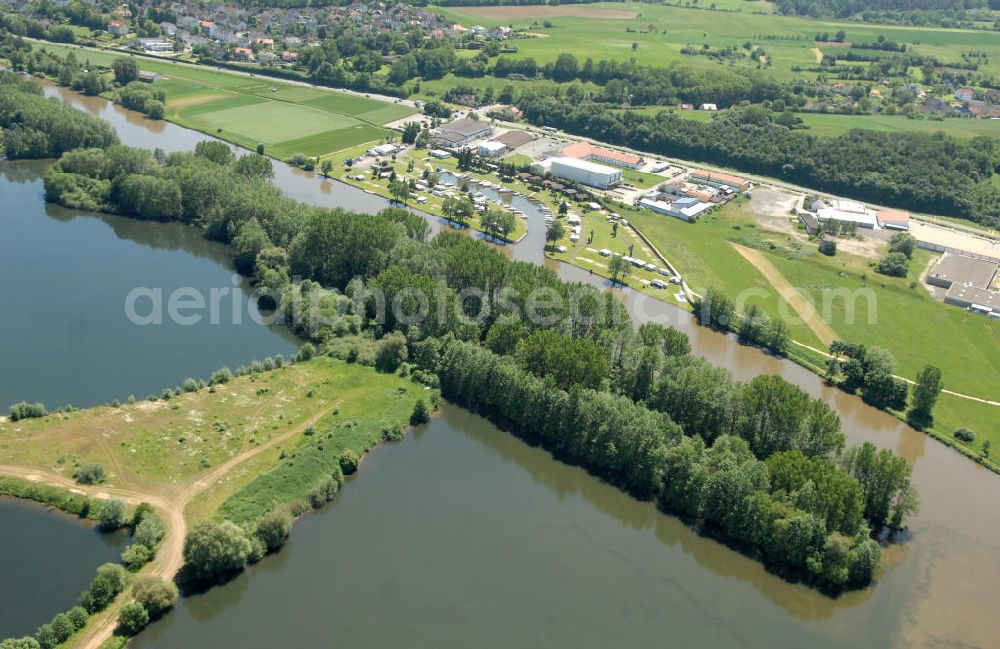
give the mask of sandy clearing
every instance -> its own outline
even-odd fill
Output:
[[[820,317],[811,304],[785,279],[774,265],[759,251],[730,242],[731,246],[763,275],[794,310],[821,342],[828,346],[841,338]]]
[[[823,53],[818,47],[811,50],[815,57],[815,63],[821,63],[823,59]]]
[[[480,7],[456,9],[455,11],[475,16],[498,19],[511,18],[583,17],[622,20],[628,20],[635,19],[639,12],[631,11],[606,9],[576,5],[572,6],[554,5],[535,5],[533,6],[500,6]]]

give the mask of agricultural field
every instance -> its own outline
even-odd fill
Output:
[[[165,118],[183,126],[213,135],[251,149],[262,143],[270,156],[286,159],[296,154],[318,157],[362,144],[384,140],[391,133],[384,125],[415,113],[411,107],[343,92],[332,91],[202,67],[138,58],[140,68],[163,75],[163,79],[155,83],[167,94]],[[73,50],[78,59],[108,67],[121,54],[46,44],[45,49],[62,53]]]
[[[789,79],[801,76],[791,70],[795,66],[808,67],[816,64],[816,33],[846,30],[848,41],[874,41],[882,34],[920,53],[937,55],[942,61],[957,61],[964,50],[986,51],[991,59],[981,70],[993,74],[1000,72],[1000,43],[995,33],[971,30],[843,23],[784,16],[769,15],[772,8],[764,3],[730,1],[714,3],[715,9],[634,3],[598,3],[585,5],[474,7],[440,9],[446,16],[464,25],[509,25],[526,28],[537,37],[512,41],[519,49],[517,56],[531,56],[542,62],[553,61],[562,52],[572,53],[582,60],[588,57],[627,60],[633,58],[640,64],[661,66],[676,61],[701,62],[707,65],[719,65],[704,57],[690,57],[679,52],[686,45],[699,47],[706,43],[715,48],[741,44],[748,40],[765,47],[769,73],[779,78]],[[756,63],[746,59],[740,64],[756,67]]]

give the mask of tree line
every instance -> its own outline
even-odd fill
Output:
[[[63,153],[81,147],[108,147],[118,142],[117,136],[110,124],[98,118],[77,110],[58,99],[44,97],[39,86],[15,72],[0,70],[0,127],[4,152],[10,159],[57,157]]]
[[[652,402],[643,406],[623,395],[573,384],[568,390],[475,343],[448,338],[426,368],[438,372],[443,395],[544,446],[557,458],[580,466],[640,498],[656,498],[663,509],[698,522],[707,532],[794,577],[831,591],[866,586],[880,564],[880,546],[871,535],[884,527],[899,528],[915,505],[907,464],[889,451],[877,452],[871,444],[839,454],[843,441],[837,416],[825,405],[775,376],[763,376],[733,389],[732,397],[742,404],[734,426],[712,438],[690,433]]]

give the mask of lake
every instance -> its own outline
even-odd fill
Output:
[[[691,336],[693,349],[743,379],[762,373],[778,373],[837,409],[850,442],[870,441],[895,450],[911,462],[923,505],[906,536],[884,553],[885,572],[872,588],[833,599],[767,573],[760,564],[696,534],[680,523],[523,443],[462,409],[451,407],[402,443],[378,448],[332,506],[299,522],[287,547],[227,585],[183,601],[177,610],[142,634],[135,647],[331,645],[388,646],[631,646],[650,643],[719,647],[884,646],[992,646],[1000,633],[995,613],[1000,594],[1000,478],[886,414],[867,407],[856,398],[829,387],[808,370],[692,324],[690,313],[626,290],[620,294],[638,318],[674,324]],[[295,194],[316,203],[354,207],[358,189],[295,174]],[[93,390],[98,401],[114,398],[113,377],[75,377],[69,371],[63,390],[75,404],[87,402],[80,394]],[[153,147],[203,137],[175,126],[147,121],[139,139],[125,143]],[[175,249],[174,263],[148,278],[161,283],[210,257],[193,253],[197,231],[181,228],[193,238]],[[54,218],[35,192],[34,214],[58,228],[88,221],[109,228],[112,217]],[[47,338],[27,336],[21,345],[59,374],[66,359],[48,354]],[[84,264],[75,271],[97,299],[113,299],[120,309],[121,295],[105,296],[105,277]],[[21,264],[45,254],[51,234],[18,242]],[[99,100],[87,99],[118,127],[142,119]],[[218,358],[224,346],[185,359],[184,363],[235,364]],[[49,314],[67,332],[77,313],[52,306]],[[584,271],[555,263],[563,278],[599,283]],[[516,257],[544,263],[540,249],[514,247]],[[142,348],[135,361],[152,369],[157,349]],[[127,272],[137,272],[158,249],[150,247]],[[220,253],[212,271],[230,276],[225,254]],[[93,353],[108,353],[119,341],[102,340]],[[278,346],[280,334],[263,328],[258,333]],[[177,363],[178,373],[199,376],[198,368]],[[0,220],[0,242],[8,237],[7,216]],[[124,221],[143,231],[160,226]],[[40,296],[27,305],[42,310]],[[249,348],[250,357],[267,355]]]
[[[0,498],[0,623],[0,640],[7,637],[29,635],[59,612],[65,611],[76,604],[78,596],[94,578],[96,567],[107,562],[117,562],[128,540],[127,534],[123,532],[100,534],[91,523],[83,523],[77,517],[18,500]]]
[[[0,162],[0,192],[4,206],[0,213],[0,293],[3,297],[4,315],[0,322],[0,353],[4,370],[0,375],[0,410],[20,400],[44,402],[50,409],[71,403],[77,407],[159,393],[165,388],[179,386],[186,377],[203,378],[222,365],[234,367],[275,354],[293,355],[299,343],[286,329],[259,325],[250,318],[257,310],[247,299],[247,283],[233,284],[235,275],[226,246],[206,240],[199,229],[177,223],[147,223],[111,215],[87,213],[44,203],[42,177],[45,161]],[[230,291],[220,303],[218,325],[206,315],[198,324],[179,324],[169,317],[166,301],[175,290],[189,286],[207,296],[212,288]],[[125,312],[126,297],[139,286],[162,291],[163,324],[134,325]],[[151,314],[152,299],[136,299],[136,315]],[[240,326],[232,315],[233,304],[239,305]]]

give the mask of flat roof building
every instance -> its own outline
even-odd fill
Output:
[[[640,199],[637,206],[662,214],[690,222],[694,220],[701,214],[713,206],[709,203],[703,202],[693,197],[682,197],[678,198],[654,192]]]
[[[853,223],[860,227],[869,228],[874,228],[876,224],[876,218],[873,213],[866,211],[861,211],[845,210],[832,207],[821,207],[816,212],[816,216],[819,221],[836,221],[842,223]]]
[[[729,187],[740,191],[744,191],[749,188],[750,182],[746,179],[728,174],[700,170],[692,172],[689,177],[692,182],[706,184],[713,187]]]
[[[641,167],[644,163],[644,159],[639,155],[620,152],[594,145],[588,142],[578,142],[561,149],[562,156],[583,160],[616,165],[634,169]]]
[[[927,276],[926,282],[932,285],[950,289],[954,285],[977,288],[985,291],[991,287],[998,270],[998,263],[994,261],[968,256],[949,253],[945,253]]]
[[[493,130],[488,121],[463,118],[440,126],[430,133],[430,143],[435,146],[453,147],[462,147],[476,140],[492,134]]]
[[[910,213],[898,210],[880,210],[876,214],[879,224],[882,228],[898,230],[909,230],[910,225]]]
[[[504,144],[508,150],[512,151],[521,146],[533,140],[533,136],[529,133],[525,131],[516,130],[512,130],[493,138],[492,141]]]
[[[480,143],[477,148],[477,151],[480,156],[493,158],[494,157],[499,157],[507,151],[507,146],[503,143],[494,140]]]
[[[555,176],[600,189],[608,189],[621,183],[622,177],[621,170],[583,160],[565,157],[557,157],[545,161],[550,172]]]

